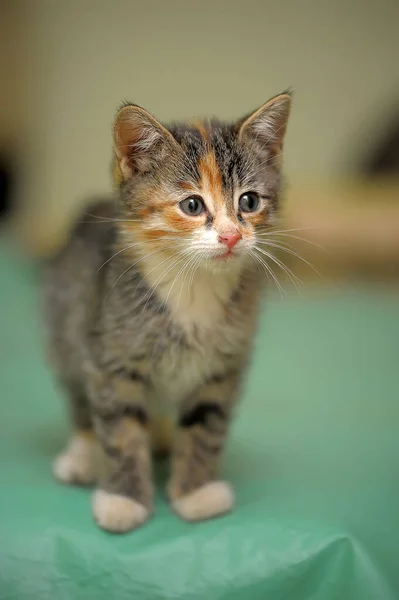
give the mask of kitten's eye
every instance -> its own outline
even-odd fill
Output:
[[[247,192],[249,193],[242,194],[239,199],[239,207],[241,211],[246,213],[255,212],[259,208],[260,202],[259,198],[257,194],[253,192]]]
[[[205,210],[205,206],[203,200],[199,197],[194,196],[184,200],[180,202],[180,207],[183,212],[190,216],[197,216],[201,214]]]

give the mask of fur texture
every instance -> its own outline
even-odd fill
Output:
[[[93,503],[94,517],[100,526],[114,532],[128,531],[144,522],[152,511],[151,448],[164,452],[172,442],[171,474],[167,492],[177,514],[188,520],[208,518],[232,509],[233,495],[228,485],[217,481],[219,461],[250,353],[263,285],[256,246],[258,238],[275,222],[280,186],[280,155],[290,107],[290,95],[284,92],[238,123],[227,125],[215,121],[165,127],[143,109],[134,105],[123,105],[116,118],[114,128],[115,157],[113,171],[119,194],[114,200],[89,206],[77,225],[66,248],[51,262],[46,287],[49,355],[60,382],[69,398],[74,429],[73,440],[55,464],[55,474],[65,482],[85,484],[95,479],[99,485]],[[95,443],[103,452],[101,475],[95,471],[91,453]]]

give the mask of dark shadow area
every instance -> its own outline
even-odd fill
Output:
[[[13,202],[13,197],[12,193],[13,189],[13,171],[9,157],[2,152],[0,152],[0,220],[5,219],[11,212],[14,207],[12,206]]]
[[[387,112],[388,116],[386,119],[385,124],[382,128],[380,138],[371,146],[365,148],[361,159],[360,168],[361,173],[369,177],[391,177],[399,175],[399,111],[397,110],[398,100],[392,105],[396,108]]]

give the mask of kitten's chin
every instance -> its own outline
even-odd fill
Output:
[[[213,256],[205,260],[204,264],[206,268],[214,272],[232,271],[236,271],[241,269],[246,259],[247,253],[243,252],[233,252],[229,251],[225,253]]]

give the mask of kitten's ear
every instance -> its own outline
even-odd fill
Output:
[[[249,116],[239,123],[239,139],[246,140],[252,140],[258,147],[260,152],[266,151],[270,154],[276,155],[281,152],[287,125],[290,110],[291,100],[291,93],[285,92],[271,99]]]
[[[127,105],[120,109],[115,119],[113,131],[116,162],[122,179],[128,179],[134,174],[148,171],[163,159],[173,148],[178,146],[177,142],[169,132],[151,115],[139,106],[133,105]]]

